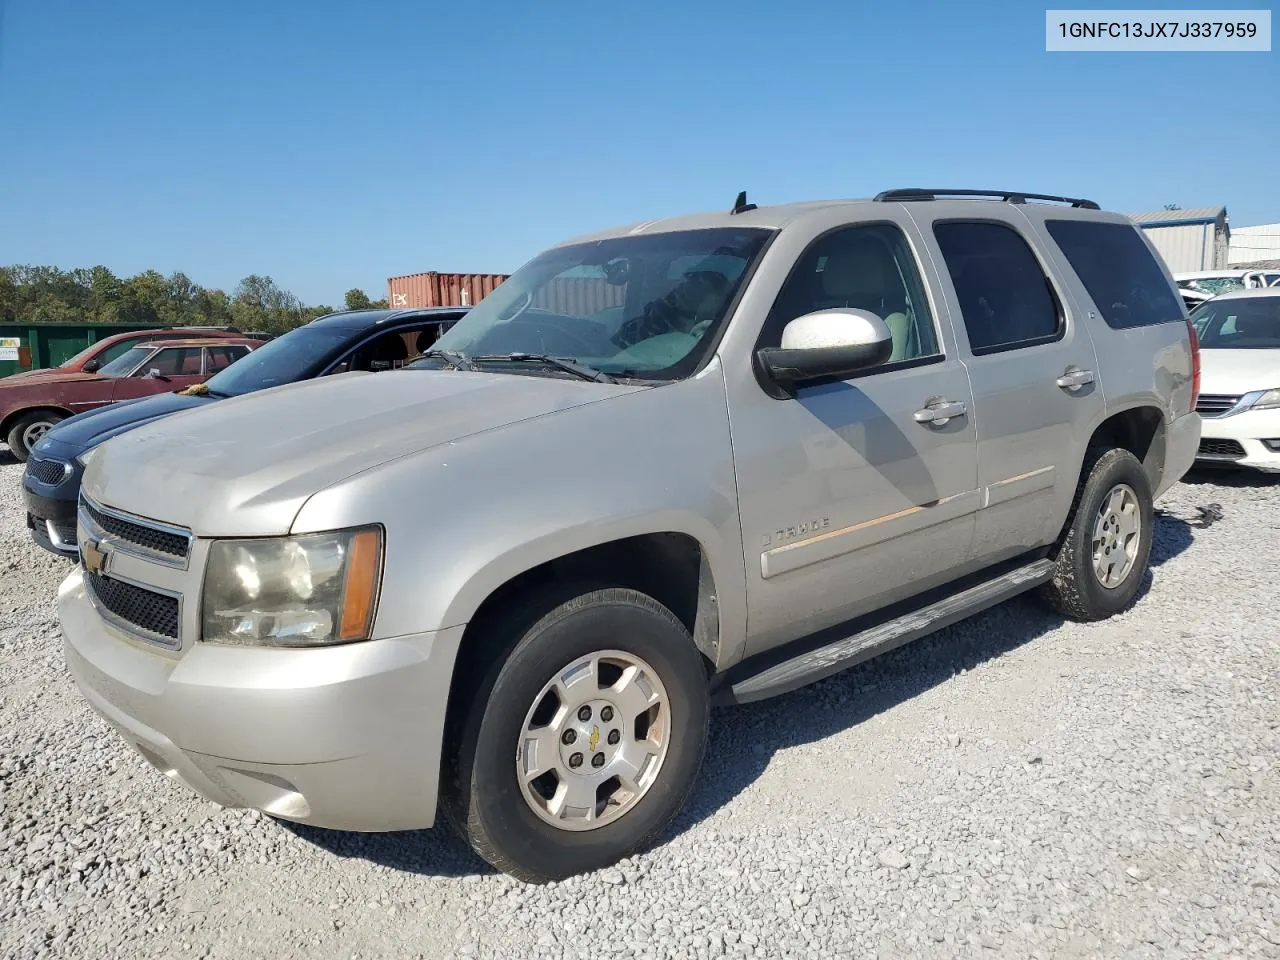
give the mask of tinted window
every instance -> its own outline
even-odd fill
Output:
[[[1126,328],[1179,320],[1184,316],[1179,299],[1135,227],[1125,225],[1082,221],[1046,220],[1047,229],[1079,277],[1105,322],[1113,328]],[[1219,291],[1192,283],[1192,288]]]
[[[954,286],[972,351],[975,355],[1037,344],[1056,338],[1061,328],[1060,310],[1048,280],[1026,241],[1013,229],[1002,224],[986,222],[944,222],[935,224],[934,231]]]
[[[819,238],[809,247],[788,278],[768,318],[763,335],[764,346],[778,346],[783,328],[792,319],[817,310],[844,307],[867,310],[884,319],[895,341],[889,363],[939,355],[934,327],[914,259],[900,229],[887,223],[840,229]]]
[[[1280,296],[1209,301],[1198,308],[1191,317],[1199,338],[1201,347],[1207,349],[1280,349]]]

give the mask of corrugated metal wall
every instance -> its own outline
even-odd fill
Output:
[[[1242,264],[1270,260],[1280,260],[1280,223],[1247,227],[1233,228],[1231,234],[1229,260],[1229,264]]]
[[[435,271],[388,278],[388,305],[393,308],[433,307],[440,306],[472,306],[479,302],[507,279],[508,275],[443,273]]]
[[[1220,239],[1213,223],[1167,226],[1150,226],[1142,228],[1167,264],[1171,272],[1184,272],[1217,269],[1226,266],[1225,236]]]
[[[586,316],[611,307],[623,306],[626,287],[609,285],[603,278],[558,277],[540,289],[533,303],[536,307],[568,315]]]

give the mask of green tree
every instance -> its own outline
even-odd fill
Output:
[[[356,310],[369,309],[375,305],[364,291],[358,288],[352,288],[345,293],[344,300],[347,310]]]

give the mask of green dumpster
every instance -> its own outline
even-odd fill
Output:
[[[26,370],[56,367],[90,346],[111,335],[131,331],[163,328],[164,324],[60,323],[40,323],[36,324],[0,324],[0,377]]]

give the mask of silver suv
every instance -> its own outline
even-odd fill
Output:
[[[1192,464],[1198,443],[1196,342],[1169,274],[1134,224],[1085,200],[1025,194],[898,189],[870,199],[756,208],[740,196],[732,211],[645,222],[567,243],[532,259],[407,369],[293,384],[183,413],[104,443],[89,458],[78,521],[81,564],[61,586],[59,604],[69,666],[88,701],[157,768],[216,802],[328,828],[379,832],[432,826],[439,806],[485,859],[523,880],[561,878],[629,856],[660,835],[686,800],[702,761],[711,704],[749,701],[794,690],[1033,587],[1064,617],[1094,621],[1125,609],[1147,575],[1154,501]]]

